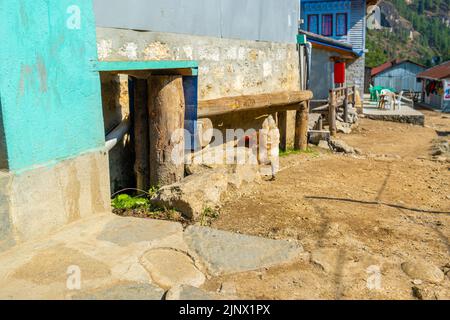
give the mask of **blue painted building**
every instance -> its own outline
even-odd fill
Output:
[[[366,26],[366,7],[377,2],[373,0],[301,0],[300,33],[307,36],[307,40],[312,43],[313,48],[311,78],[311,88],[314,93],[315,99],[325,99],[328,94],[328,90],[334,87],[333,74],[335,62],[346,62],[346,85],[357,85],[362,93],[364,82],[365,50]]]

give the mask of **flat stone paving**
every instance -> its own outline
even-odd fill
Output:
[[[191,226],[184,231],[180,223],[119,217],[111,214],[98,216],[80,221],[66,227],[52,236],[22,244],[0,253],[0,299],[147,299],[162,299],[167,295],[172,299],[194,298],[205,299],[219,299],[220,295],[200,289],[207,276],[241,272],[293,262],[301,257],[303,251],[300,245],[293,242],[279,241],[225,232],[203,227]]]
[[[209,272],[214,275],[217,275],[242,272],[273,266],[282,263],[291,262],[300,257],[303,252],[302,248],[297,244],[292,242],[268,239],[222,231],[209,228],[194,226],[189,226],[184,233],[184,239],[193,253],[200,257],[204,262]]]

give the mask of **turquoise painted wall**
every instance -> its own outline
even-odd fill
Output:
[[[97,60],[95,25],[91,0],[0,0],[0,37],[2,41],[0,48],[0,101],[4,133],[9,169],[15,171],[71,157],[88,150],[104,147],[104,135],[99,74],[92,70],[92,62]]]

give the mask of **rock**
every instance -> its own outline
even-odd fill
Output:
[[[225,300],[230,300],[230,297],[219,294],[214,292],[210,292],[194,287],[187,285],[183,285],[174,287],[167,292],[165,300],[183,300],[192,301]]]
[[[221,285],[220,289],[220,293],[225,295],[232,296],[236,296],[237,294],[236,286],[235,283],[231,282],[223,282]]]
[[[401,268],[410,278],[414,279],[418,279],[429,282],[434,283],[438,283],[444,280],[444,273],[437,267],[433,265],[426,261],[418,260],[410,261],[402,263]]]
[[[327,142],[330,138],[330,133],[329,131],[321,130],[310,130],[308,133],[309,138],[308,139],[311,144],[318,145],[321,140],[326,140]]]
[[[142,263],[149,273],[152,279],[157,285],[166,290],[178,285],[182,285],[184,284],[199,287],[205,282],[205,277],[202,272],[199,271],[190,257],[183,253],[169,249],[155,249],[147,252],[142,259]]]
[[[72,297],[73,300],[161,300],[164,294],[164,290],[156,286],[151,284],[129,283],[122,283],[106,288],[104,288],[86,293],[80,293],[73,296]]]
[[[336,125],[337,132],[346,134],[350,134],[352,132],[351,125],[351,124],[343,122],[338,121],[337,120]]]
[[[350,146],[346,143],[344,141],[333,138],[331,138],[330,141],[330,146],[333,151],[337,152],[341,152],[349,154],[351,154],[355,153],[355,152],[354,148]]]
[[[447,153],[450,153],[450,145],[448,141],[437,141],[434,145],[432,149],[432,156],[438,156],[443,155]]]
[[[302,247],[294,242],[275,240],[226,232],[205,227],[193,226],[189,226],[184,233],[184,239],[189,248],[192,255],[198,257],[203,263],[211,274],[215,275],[228,274],[255,270],[280,264],[292,262],[298,259],[303,252]]]
[[[310,258],[310,262],[318,266],[324,271],[327,273],[334,273],[337,265],[339,253],[337,249],[329,248],[321,248],[311,252]]]
[[[423,281],[419,279],[415,279],[411,282],[415,285],[420,285],[424,282]]]
[[[158,193],[152,200],[156,204],[162,207],[173,208],[180,212],[186,217],[193,220],[197,220],[202,214],[205,208],[214,208],[220,205],[224,193],[231,187],[236,189],[245,184],[261,181],[258,165],[237,165],[221,166],[211,169],[199,172],[187,177],[180,182],[161,188]]]
[[[323,149],[330,150],[329,143],[327,141],[323,140],[321,140],[318,145],[318,147]]]
[[[421,290],[421,289],[416,286],[413,286],[412,289],[412,295],[416,298],[420,300],[423,300],[423,296]]]
[[[213,137],[213,125],[212,121],[208,118],[197,119],[197,129],[199,141],[199,142],[202,148],[208,145],[211,141]]]
[[[317,113],[310,113],[308,119],[308,126],[309,130],[314,130],[316,127],[318,123],[320,118],[321,118],[321,114]]]
[[[124,217],[114,216],[114,218],[105,225],[103,229],[97,237],[97,240],[107,241],[123,247],[133,244],[143,242],[147,242],[149,243],[158,240],[164,239],[183,232],[183,228],[181,224],[167,221],[152,220],[146,219],[141,219],[129,217]]]

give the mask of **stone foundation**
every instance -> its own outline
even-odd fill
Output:
[[[63,226],[79,219],[96,214],[111,212],[110,203],[108,156],[104,151],[97,151],[83,154],[75,158],[65,160],[58,163],[44,167],[36,168],[21,172],[0,172],[0,251],[5,249],[15,244],[49,234]]]
[[[346,77],[347,85],[350,86],[356,85],[358,88],[360,92],[360,97],[364,97],[364,91],[365,69],[365,55],[361,56],[363,57],[360,57],[353,62],[348,64],[346,70]]]

